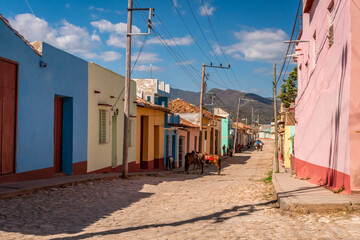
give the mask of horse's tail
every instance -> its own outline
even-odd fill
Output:
[[[188,158],[189,154],[186,154],[185,157],[185,172],[188,172],[189,166],[189,159]]]

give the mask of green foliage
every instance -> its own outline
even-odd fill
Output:
[[[290,72],[288,77],[287,79],[283,79],[283,83],[281,86],[281,88],[280,93],[278,97],[284,104],[285,108],[291,107],[290,106],[290,104],[294,102],[297,95],[297,67],[295,67],[292,72]]]
[[[272,173],[274,172],[271,171],[269,172],[268,173],[268,177],[262,180],[266,183],[270,183],[268,184],[272,183]]]
[[[338,194],[345,190],[344,184],[343,186],[342,184],[341,188],[339,188],[338,190],[332,191],[336,194]]]

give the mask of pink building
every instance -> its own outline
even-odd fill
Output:
[[[298,177],[308,179],[313,183],[324,184],[334,189],[345,188],[345,194],[360,190],[360,72],[360,0],[303,0],[303,31],[298,39],[307,41],[296,45],[298,66],[298,96],[296,100],[295,168]]]

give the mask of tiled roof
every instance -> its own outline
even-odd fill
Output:
[[[168,113],[172,111],[168,108],[153,104],[152,103],[145,100],[141,98],[137,97],[137,100],[136,101],[138,106],[146,108],[148,108],[161,111],[168,112]]]
[[[169,108],[175,113],[198,113],[200,112],[200,108],[179,98],[176,98],[178,99],[173,100],[168,103]],[[203,110],[204,117],[205,116],[209,118],[213,120],[215,115],[210,112],[206,110]]]
[[[184,127],[198,128],[199,126],[188,121],[182,118],[180,118],[180,124],[186,126]]]
[[[251,127],[246,125],[243,123],[238,123],[238,129],[242,129],[246,130],[249,129],[253,129]],[[236,123],[233,123],[232,126],[235,130],[236,127]]]
[[[42,56],[42,54],[33,47],[25,38],[14,29],[6,18],[4,18],[0,13],[0,18],[10,29],[12,31],[26,44],[37,54],[40,56]]]

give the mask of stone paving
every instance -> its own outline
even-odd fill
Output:
[[[159,177],[143,176],[133,177],[129,180],[120,179],[87,183],[75,186],[44,191],[34,194],[0,200],[0,239],[209,239],[360,239],[360,216],[358,212],[337,212],[325,214],[305,214],[282,212],[278,207],[273,195],[272,185],[264,182],[272,163],[272,142],[265,141],[264,151],[245,152],[224,160],[222,174],[218,176],[213,166],[206,167],[204,175],[176,173]]]

